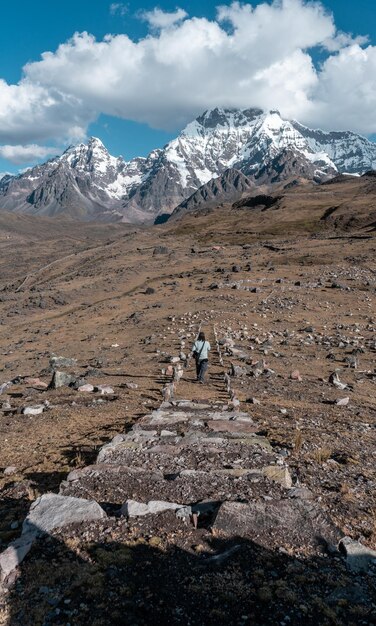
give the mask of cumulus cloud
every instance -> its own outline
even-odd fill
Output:
[[[168,28],[180,22],[185,19],[188,15],[186,11],[178,7],[174,12],[166,12],[158,8],[155,8],[151,11],[144,11],[140,13],[140,17],[150,25],[153,29],[159,29]]]
[[[57,154],[54,148],[33,144],[27,145],[0,145],[0,157],[9,161],[14,164],[23,164],[33,162],[40,159],[44,159],[49,156]]]
[[[77,140],[85,135],[86,128],[95,115],[90,105],[79,100],[75,95],[61,91],[52,85],[44,86],[25,78],[17,85],[10,85],[0,78],[0,143],[27,143],[33,141],[44,141],[50,138],[69,138],[73,140]]]
[[[256,6],[235,2],[226,6],[219,6],[215,20],[187,16],[181,8],[169,14],[158,8],[143,14],[150,27],[149,35],[135,42],[125,34],[108,35],[100,42],[88,33],[77,33],[54,52],[44,52],[40,60],[26,65],[21,83],[11,86],[0,80],[0,142],[22,144],[64,137],[74,138],[84,135],[88,124],[101,113],[146,123],[156,128],[178,129],[208,107],[244,107],[279,108],[285,117],[293,117],[304,123],[329,128],[347,128],[367,133],[376,132],[376,47],[366,44],[366,39],[337,31],[332,13],[327,12],[321,3],[302,0],[270,0]],[[319,68],[314,66],[311,50],[319,47],[325,52],[325,60]],[[115,12],[124,4],[113,3]]]
[[[376,129],[376,46],[369,46],[363,49],[357,43],[342,50],[336,55],[330,56],[323,65],[320,74],[320,79],[315,90],[315,105],[311,112],[311,120],[317,127],[321,124],[335,128],[355,129],[366,134],[374,133]]]

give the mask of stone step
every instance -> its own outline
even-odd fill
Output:
[[[283,458],[274,453],[269,443],[265,438],[252,434],[237,436],[231,438],[217,437],[201,437],[196,433],[190,433],[186,437],[176,438],[157,438],[141,443],[130,439],[105,446],[98,455],[97,462],[112,465],[120,465],[140,467],[156,468],[170,473],[187,469],[220,469],[224,467],[246,467],[259,468],[266,465],[279,464],[284,462]]]
[[[286,544],[299,549],[302,545],[316,547],[320,544],[336,545],[340,537],[339,533],[329,518],[316,502],[295,499],[271,500],[266,501],[260,500],[247,503],[235,502],[226,502],[221,505],[212,528],[214,534],[219,533],[232,536],[246,537],[252,539],[269,550]]]
[[[145,469],[122,466],[112,466],[105,464],[100,464],[73,471],[62,484],[60,491],[61,495],[93,499],[100,503],[116,504],[120,506],[127,500],[134,500],[145,503],[155,499],[184,505],[188,505],[204,500],[222,501],[229,500],[251,501],[265,496],[281,498],[285,491],[281,485],[276,482],[270,481],[263,471],[252,468],[243,468],[243,471],[223,468],[218,471],[183,471],[173,474],[164,474],[160,471],[150,471]]]

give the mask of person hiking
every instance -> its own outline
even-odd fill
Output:
[[[196,369],[197,381],[204,385],[205,379],[205,375],[208,368],[208,353],[211,349],[210,343],[206,340],[204,332],[200,332],[197,339],[194,344],[192,350],[192,354],[195,359],[196,365]]]

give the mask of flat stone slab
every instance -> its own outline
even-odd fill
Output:
[[[215,420],[238,421],[253,422],[252,418],[250,417],[248,413],[243,412],[225,411],[215,411],[207,414],[207,417],[211,420]]]
[[[32,547],[35,540],[35,534],[33,533],[26,533],[9,545],[7,549],[0,554],[0,583],[4,583],[7,579],[16,569],[22,562]]]
[[[121,515],[128,517],[135,517],[142,516],[150,514],[157,514],[169,510],[176,510],[182,507],[180,504],[164,501],[152,500],[147,503],[143,503],[132,500],[127,500],[122,506],[120,510]]]
[[[163,480],[163,472],[156,470],[152,471],[137,467],[130,467],[122,465],[115,465],[104,463],[99,463],[75,470],[69,473],[66,480],[61,483],[61,488],[63,491],[67,484],[89,477],[94,478],[105,475],[109,477],[112,475],[120,475],[131,477],[139,481],[144,479]]]
[[[263,473],[266,477],[280,484],[284,487],[288,489],[292,488],[292,479],[289,470],[286,466],[272,465],[264,468]]]
[[[298,548],[303,544],[318,547],[320,538],[335,544],[338,540],[338,532],[330,519],[318,505],[312,502],[296,500],[281,500],[263,501],[259,500],[247,503],[237,502],[224,502],[220,507],[212,528],[214,533],[219,532],[232,536],[248,537],[269,549],[273,546],[293,546]]]
[[[346,563],[349,569],[355,572],[360,572],[362,571],[367,572],[371,565],[376,565],[376,551],[375,551],[348,537],[344,537],[339,543],[339,550],[344,553],[346,557]]]
[[[236,433],[240,434],[249,433],[256,433],[259,429],[252,423],[245,422],[239,421],[232,421],[217,420],[213,421],[207,421],[207,427],[211,430],[217,432]]]
[[[74,523],[88,522],[103,519],[107,517],[106,513],[97,502],[81,498],[69,497],[51,493],[42,495],[32,504],[28,514],[23,524],[23,533],[28,533],[33,532],[36,534],[47,533],[57,528],[61,527]]]
[[[261,496],[265,493],[281,496],[282,492],[280,485],[271,483],[257,470],[237,468],[232,469],[220,468],[207,471],[178,469],[169,473],[162,475],[156,471],[141,470],[137,472],[132,468],[107,466],[95,466],[79,475],[75,472],[61,487],[61,494],[78,498],[84,495],[97,501],[111,503],[119,506],[127,500],[132,500],[143,503],[147,503],[151,501],[163,501],[178,504],[182,506],[209,499],[214,501],[235,500],[240,498],[245,501],[249,501]]]

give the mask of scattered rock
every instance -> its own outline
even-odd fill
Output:
[[[28,377],[24,379],[25,384],[32,387],[36,389],[43,390],[48,388],[48,384],[42,381],[38,378],[32,378]]]
[[[168,254],[169,253],[169,249],[167,247],[163,246],[159,246],[155,247],[153,252],[153,256],[164,254]]]
[[[50,388],[55,389],[56,389],[60,388],[64,386],[68,386],[74,383],[75,381],[75,377],[71,375],[61,371],[55,371],[52,378],[50,385]]]
[[[338,406],[347,406],[349,404],[350,398],[348,397],[344,397],[346,398],[342,398],[335,401],[335,404]]]
[[[231,376],[235,377],[239,377],[243,376],[247,374],[247,370],[244,368],[243,367],[232,364],[231,365]]]
[[[300,374],[299,370],[295,370],[290,374],[290,378],[291,380],[295,380],[297,381],[302,382],[302,378]]]
[[[32,406],[29,406],[24,408],[22,412],[25,415],[37,415],[42,414],[45,408],[46,408],[45,405],[36,405]]]
[[[287,467],[275,465],[271,465],[273,466],[268,466],[263,469],[263,474],[268,478],[280,484],[284,487],[288,489],[292,488],[292,479],[289,471]]]
[[[182,507],[180,504],[173,503],[162,501],[150,501],[146,504],[142,503],[132,500],[127,500],[122,506],[120,510],[121,515],[128,517],[135,517],[142,516],[150,514],[157,514],[169,510],[176,510]]]
[[[254,397],[251,397],[246,399],[246,403],[252,404],[255,405],[260,405],[261,403],[261,401]]]
[[[339,543],[339,549],[346,557],[347,566],[354,572],[367,571],[372,564],[376,564],[376,551],[375,551],[348,537],[342,538]]]
[[[329,383],[334,384],[332,385],[341,390],[344,390],[348,388],[348,385],[344,383],[341,382],[337,373],[338,372],[333,372],[329,377]]]
[[[13,475],[17,473],[17,467],[15,466],[9,466],[3,470],[5,471],[3,472],[5,476],[9,476]]]
[[[78,391],[81,392],[92,392],[94,391],[94,387],[92,384],[86,383],[78,387]]]
[[[111,386],[103,385],[97,385],[94,390],[100,392],[101,395],[112,395],[114,394],[114,390]]]
[[[50,366],[54,369],[61,368],[74,367],[77,363],[77,359],[71,358],[67,358],[62,356],[58,356],[52,355],[50,359]]]
[[[127,382],[122,385],[126,388],[131,389],[133,390],[138,389],[138,384],[137,384],[133,382]]]

